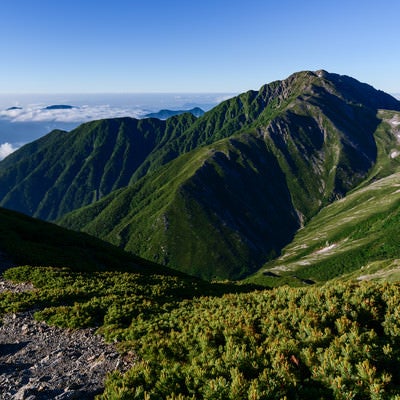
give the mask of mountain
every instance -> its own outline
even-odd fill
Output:
[[[168,122],[152,119],[139,120],[128,118],[102,120],[86,123],[70,132],[56,130],[38,140],[24,146],[0,162],[0,205],[41,219],[54,220],[67,212],[91,203],[114,190],[128,185],[133,174],[164,136],[172,136],[192,122],[195,118],[189,114],[168,120]]]
[[[375,135],[382,122],[378,109],[400,110],[400,103],[390,96],[356,80],[323,71],[296,73],[286,80],[265,85],[257,92],[250,91],[221,104],[194,122],[186,131],[155,149],[135,173],[137,180],[131,186],[112,193],[93,205],[64,216],[59,222],[69,228],[81,229],[111,242],[141,256],[204,278],[241,278],[254,271],[265,262],[274,258],[293,238],[297,230],[305,225],[323,207],[342,197],[368,177],[376,163],[380,149]],[[396,146],[396,138],[393,134],[388,140],[390,146]],[[391,166],[385,171],[376,172],[376,178],[392,171]]]
[[[66,105],[51,105],[43,108],[43,110],[63,110],[76,108],[76,106]]]
[[[381,146],[376,134],[384,121],[379,109],[400,110],[400,102],[388,95],[352,78],[322,71],[304,71],[292,75],[285,80],[264,85],[259,91],[249,91],[222,103],[199,118],[187,113],[163,121],[151,118],[140,120],[128,118],[95,121],[82,125],[70,133],[55,131],[45,137],[22,148],[0,162],[0,205],[44,219],[57,220],[64,226],[90,233],[143,257],[204,278],[241,278],[255,271],[268,261],[276,257],[302,227],[324,207],[341,198],[368,178],[375,167],[375,180],[394,172],[393,166],[380,156]],[[396,136],[382,138],[388,147],[396,148]]]
[[[381,111],[378,115],[383,119],[375,135],[379,150],[376,165],[370,172],[368,178],[346,196],[325,207],[302,229],[298,232],[291,243],[283,249],[281,256],[265,265],[258,273],[248,279],[248,281],[266,284],[271,286],[289,284],[320,282],[335,278],[365,280],[398,280],[400,276],[399,252],[400,246],[400,158],[400,145],[398,138],[400,131],[400,112]]]
[[[400,392],[399,353],[399,283],[354,282],[375,279],[399,280],[400,238],[400,103],[393,98],[351,78],[321,71],[300,73],[229,100],[199,118],[185,114],[164,121],[123,119],[95,121],[69,133],[56,131],[0,162],[0,187],[9,206],[17,205],[60,217],[59,223],[86,231],[155,261],[207,278],[242,277],[263,268],[248,279],[280,288],[257,290],[248,285],[210,284],[146,261],[92,237],[0,208],[0,256],[28,264],[6,270],[4,277],[15,282],[31,282],[36,289],[20,293],[1,292],[0,314],[31,310],[36,320],[70,329],[93,327],[110,342],[115,342],[132,367],[128,372],[111,371],[98,398],[305,398],[396,398]],[[34,382],[28,388],[33,393],[42,393],[43,384]],[[311,285],[329,280],[333,282],[304,288],[290,288],[284,285]],[[77,201],[71,205],[61,203],[68,192]],[[86,192],[98,191],[101,184],[105,193],[86,198]],[[66,215],[64,209],[80,207]],[[27,366],[38,362],[27,360]]]
[[[144,118],[157,118],[163,120],[167,119],[174,116],[179,115],[186,113],[189,113],[197,117],[203,116],[205,112],[200,108],[196,107],[189,110],[171,110],[165,109],[158,111],[160,112],[150,113],[145,115]]]

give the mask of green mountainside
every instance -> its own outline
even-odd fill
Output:
[[[378,156],[378,149],[374,135],[381,121],[377,113],[377,104],[371,103],[371,88],[345,77],[345,84],[335,75],[331,81],[323,77],[327,74],[300,73],[283,82],[268,85],[257,92],[249,92],[223,103],[197,121],[183,134],[153,152],[149,157],[155,160],[144,177],[128,188],[112,193],[101,201],[67,215],[58,221],[63,225],[98,236],[141,256],[207,279],[218,278],[240,278],[254,271],[265,262],[274,258],[292,239],[296,231],[324,206],[341,197],[367,177]],[[399,108],[399,102],[374,90],[381,106]],[[226,123],[218,125],[217,115]],[[216,134],[206,132],[212,125]]]
[[[138,120],[130,118],[123,118],[95,121],[83,124],[71,132],[55,131],[38,140],[24,146],[0,163],[0,205],[46,220],[53,220],[72,210],[94,202],[114,190],[128,185],[133,174],[164,136],[173,137],[177,131],[183,130],[196,118],[188,114],[169,119],[167,122],[156,119],[148,119]]]
[[[256,274],[249,278],[248,281],[262,283],[273,286],[286,283],[293,284],[320,282],[335,278],[351,279],[396,280],[400,277],[399,251],[400,247],[400,160],[398,156],[400,152],[399,134],[400,130],[400,113],[384,111],[378,114],[384,120],[378,128],[375,136],[379,148],[377,163],[370,173],[367,180],[345,197],[325,207],[302,229],[297,233],[293,240],[283,251],[281,256],[267,264]]]
[[[266,85],[258,91],[249,91],[222,103],[199,118],[184,114],[162,121],[154,119],[137,120],[128,118],[97,121],[85,124],[70,133],[56,131],[41,139],[26,146],[0,162],[0,205],[45,219],[56,220],[63,226],[92,234],[147,259],[208,279],[241,278],[254,272],[265,263],[275,258],[292,240],[298,229],[303,227],[322,209],[369,179],[374,168],[376,180],[393,172],[381,152],[383,143],[392,147],[397,138],[383,135],[379,142],[377,134],[383,118],[378,109],[400,110],[400,102],[386,94],[351,78],[321,71],[313,72],[305,71]]]

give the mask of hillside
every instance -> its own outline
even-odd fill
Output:
[[[400,120],[400,113],[384,111],[379,113],[383,120],[376,133],[379,152],[376,165],[371,171],[367,180],[345,197],[324,208],[302,229],[298,232],[291,243],[282,251],[282,255],[264,266],[258,273],[247,280],[274,286],[286,283],[296,285],[313,282],[322,282],[334,278],[367,280],[397,280],[400,275],[399,263],[400,233],[399,226],[400,214],[399,210],[400,200],[399,194],[400,178],[400,144],[398,139]]]
[[[160,141],[164,135],[172,136],[187,127],[194,118],[190,114],[179,117],[172,118],[167,122],[156,119],[137,120],[132,118],[123,118],[95,121],[83,124],[71,132],[55,131],[38,140],[26,145],[0,162],[0,206],[16,210],[35,217],[47,220],[53,220],[72,210],[94,202],[114,190],[128,185],[133,174]]]
[[[58,222],[72,229],[81,229],[144,257],[204,278],[241,278],[256,270],[265,262],[274,258],[292,239],[296,231],[324,206],[341,197],[367,177],[377,160],[378,150],[375,134],[381,122],[376,107],[399,108],[399,103],[390,97],[354,80],[320,72],[295,74],[286,81],[273,83],[264,87],[258,92],[249,92],[223,103],[197,120],[188,130],[153,152],[148,159],[155,159],[144,178],[130,187],[111,194],[98,203],[65,216]],[[186,151],[190,152],[171,161],[161,168],[162,164]],[[391,145],[397,139],[392,135],[388,140]],[[137,170],[136,175],[145,167],[145,163]],[[371,101],[371,91],[376,97]]]
[[[99,399],[235,400],[240,399],[398,399],[400,394],[400,300],[399,291],[400,263],[400,101],[351,78],[319,71],[300,73],[229,100],[199,118],[185,114],[163,121],[152,119],[140,121],[128,118],[90,122],[69,133],[56,131],[24,147],[0,163],[0,190],[3,203],[83,232],[77,232],[0,207],[0,311],[2,333],[13,326],[2,344],[7,396],[85,397],[81,383],[88,378],[78,370],[60,369],[56,374],[46,367],[66,353],[74,365],[91,371],[110,356],[94,345],[94,331],[112,344],[115,360]],[[38,350],[51,331],[54,345],[45,357],[37,358],[27,342],[34,340]],[[245,282],[207,282],[182,272],[209,279],[248,277]],[[63,378],[78,374],[80,383],[65,384]],[[11,357],[25,348],[24,363]],[[68,341],[76,335],[82,339],[80,348]],[[125,369],[118,370],[121,359]]]
[[[89,393],[80,391],[102,383],[91,375],[80,371],[78,364],[85,357],[85,367],[94,372],[107,356],[116,358],[115,350],[105,351],[93,334],[78,328],[94,327],[119,349],[125,372],[118,371],[118,364],[108,364],[113,370],[109,373],[101,399],[121,398],[210,399],[264,398],[393,399],[400,393],[398,363],[400,359],[399,344],[399,317],[400,301],[398,284],[354,283],[334,282],[321,287],[303,288],[282,287],[271,290],[257,290],[253,287],[210,284],[192,278],[165,273],[165,268],[151,271],[138,260],[84,234],[72,232],[13,212],[0,209],[0,248],[10,256],[23,256],[25,262],[60,265],[64,268],[27,265],[8,269],[3,276],[14,282],[29,282],[35,289],[16,293],[0,291],[0,314],[13,313],[2,320],[4,330],[15,324],[19,331],[6,337],[6,344],[15,337],[24,339],[21,346],[1,344],[6,356],[4,364],[7,379],[2,388],[9,394],[29,393],[40,396],[54,397],[54,393],[82,398]],[[18,374],[12,361],[15,350],[29,346],[31,338],[49,339],[51,335],[55,350],[42,359],[35,359],[35,352],[31,345]],[[72,358],[71,370],[54,370],[54,364],[64,352]],[[80,374],[80,379],[66,388],[65,383],[71,372]],[[36,363],[46,367],[44,376],[37,368],[32,375],[28,367]],[[17,378],[22,374],[29,382],[29,386]],[[95,261],[88,269],[87,260]],[[57,330],[48,325],[69,329]],[[27,318],[32,314],[36,321]]]
[[[83,125],[69,133],[57,131],[19,150],[0,163],[0,204],[44,219],[55,220],[66,227],[87,232],[150,260],[208,279],[241,278],[254,272],[265,263],[279,255],[282,248],[291,242],[296,232],[323,208],[369,179],[374,168],[379,168],[376,178],[393,173],[382,156],[377,134],[383,118],[378,109],[400,110],[400,102],[386,94],[351,78],[322,71],[304,71],[292,75],[285,80],[264,85],[259,91],[250,91],[228,100],[198,118],[186,113],[163,121],[156,119],[137,120],[128,118],[96,121]],[[397,139],[388,132],[381,140],[388,146],[394,146]]]

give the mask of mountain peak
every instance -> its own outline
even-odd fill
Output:
[[[323,78],[327,77],[329,74],[330,73],[323,69],[321,69],[316,71],[315,72],[315,73],[318,77]]]
[[[0,205],[51,220],[56,220],[70,228],[82,230],[109,241],[143,257],[207,278],[238,278],[253,272],[263,263],[277,255],[292,239],[298,228],[304,225],[326,205],[346,194],[364,180],[370,178],[370,172],[378,160],[377,128],[382,124],[377,109],[400,110],[400,102],[389,95],[350,77],[320,70],[296,72],[286,79],[266,84],[258,91],[248,91],[225,101],[198,118],[187,113],[162,121],[158,119],[113,119],[88,123],[67,134],[48,136],[17,151],[0,163]],[[384,140],[396,143],[395,134]]]

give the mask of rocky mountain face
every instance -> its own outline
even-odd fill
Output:
[[[344,195],[368,177],[377,160],[379,148],[374,135],[381,121],[378,109],[400,110],[400,102],[388,95],[351,78],[321,71],[313,72],[306,71],[294,74],[284,81],[277,81],[264,86],[258,91],[250,91],[222,103],[198,119],[187,113],[164,121],[152,119],[141,120],[125,119],[97,121],[83,125],[70,133],[57,131],[19,150],[0,163],[0,204],[41,218],[59,221],[62,225],[92,234],[148,259],[206,278],[240,278],[258,269],[263,263],[276,256],[292,239],[297,230],[309,221],[321,208]]]

